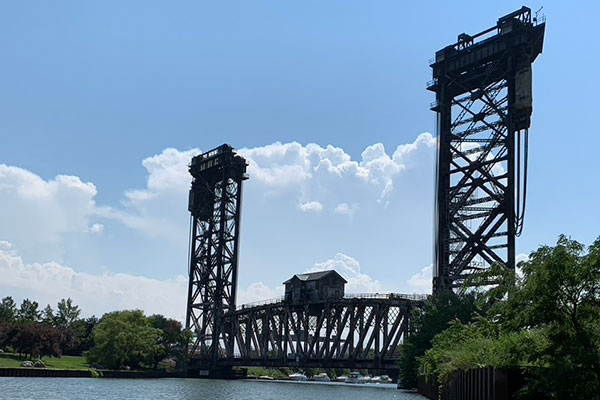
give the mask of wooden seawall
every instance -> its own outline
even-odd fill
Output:
[[[526,383],[526,378],[524,372],[520,370],[510,369],[482,368],[455,372],[450,381],[447,388],[441,389],[436,379],[432,379],[426,380],[424,376],[420,376],[418,382],[418,392],[429,399],[434,400],[511,400],[516,399],[516,394]]]

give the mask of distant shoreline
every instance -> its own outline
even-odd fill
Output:
[[[54,378],[98,378],[121,379],[146,379],[169,378],[181,378],[186,377],[184,373],[160,371],[132,371],[110,370],[96,370],[88,369],[84,370],[62,369],[32,368],[0,368],[0,377],[31,377]]]

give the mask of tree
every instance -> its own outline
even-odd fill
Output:
[[[181,322],[167,318],[162,315],[155,314],[147,318],[151,325],[156,328],[161,330],[161,336],[159,342],[164,347],[164,352],[156,354],[156,364],[167,356],[173,356],[177,358],[179,365],[184,365],[187,352],[187,346],[190,340],[191,336],[190,332],[183,329]]]
[[[495,302],[487,312],[485,318],[479,317],[475,323],[467,324],[456,321],[449,328],[434,338],[432,347],[420,361],[423,373],[440,377],[447,380],[453,371],[489,366],[518,368],[527,370],[532,381],[521,391],[522,398],[577,399],[600,399],[600,385],[600,238],[589,248],[562,235],[555,246],[543,246],[531,254],[528,260],[519,264],[523,276],[516,278],[506,297],[495,294],[490,297],[505,300]]]
[[[10,323],[14,321],[17,315],[17,310],[16,305],[14,301],[11,296],[6,296],[8,297],[3,298],[0,304],[0,322],[5,322]]]
[[[41,322],[47,325],[53,326],[55,323],[55,319],[54,312],[51,306],[47,305],[44,309],[41,314]]]
[[[458,320],[464,323],[471,321],[472,317],[482,310],[477,307],[478,302],[476,296],[471,293],[460,296],[448,291],[448,293],[442,293],[435,297],[431,297],[425,301],[422,309],[415,310],[410,334],[401,347],[402,357],[400,363],[400,379],[405,388],[416,388],[419,365],[418,358],[423,356],[426,350],[430,348],[432,340],[436,334],[440,333],[447,329],[451,321]]]
[[[74,333],[77,340],[77,344],[76,346],[65,350],[65,354],[70,355],[80,355],[89,350],[94,346],[94,340],[93,331],[98,323],[98,319],[94,316],[86,319],[78,319],[71,324],[71,328]]]
[[[15,329],[12,325],[7,322],[1,322],[0,320],[0,349],[5,349],[11,342],[15,333]]]
[[[74,321],[78,319],[81,312],[78,305],[73,305],[71,297],[66,300],[61,298],[57,306],[57,311],[55,319],[57,327],[70,327]]]
[[[40,348],[41,338],[39,334],[38,328],[35,324],[27,323],[17,325],[15,333],[11,342],[11,344],[15,351],[22,355],[29,356],[31,357],[40,353]]]
[[[476,317],[472,323],[464,324],[457,320],[450,323],[449,328],[434,337],[431,347],[419,361],[420,367],[420,374],[437,378],[440,384],[446,385],[455,371],[490,367],[505,368],[525,367],[536,361],[530,356],[544,350],[548,345],[548,341],[544,331],[537,329],[525,330],[514,332],[502,332],[498,326],[484,317]]]
[[[536,354],[540,367],[533,370],[538,379],[531,389],[550,393],[561,399],[590,398],[590,393],[600,394],[600,237],[586,250],[584,245],[561,235],[555,247],[543,246],[529,256],[529,260],[520,264],[523,274],[519,287],[506,303],[501,321],[505,329],[515,331],[537,327],[546,331],[550,344],[542,353]]]
[[[58,341],[60,349],[60,354],[57,356],[59,357],[68,352],[72,354],[72,350],[78,347],[79,343],[78,337],[72,328],[68,327],[59,327],[55,328],[59,335]]]
[[[96,327],[94,334],[95,346],[85,355],[89,362],[96,362],[108,368],[115,369],[125,366],[136,368],[142,365],[153,365],[157,354],[163,350],[163,346],[159,342],[161,335],[161,330],[151,326],[148,320],[140,310],[115,312],[104,315]]]
[[[162,315],[156,314],[147,318],[151,326],[161,330],[160,343],[165,347],[166,355],[170,355],[177,349],[187,344],[181,323],[179,321],[167,318]]]
[[[62,333],[56,328],[46,325],[38,323],[25,322],[18,324],[15,328],[15,332],[11,342],[12,347],[20,354],[31,357],[53,356],[60,357],[62,354],[62,348],[65,339]]]
[[[39,322],[41,315],[38,309],[39,305],[36,301],[31,301],[28,299],[24,299],[17,313],[17,318],[21,321]]]

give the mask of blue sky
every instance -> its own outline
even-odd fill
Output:
[[[428,109],[434,95],[424,89],[432,73],[427,62],[438,49],[455,41],[459,32],[476,33],[494,24],[497,18],[523,5],[518,2],[448,2],[348,1],[156,2],[148,1],[58,2],[5,3],[0,6],[0,130],[2,141],[0,148],[0,214],[1,268],[20,276],[0,281],[0,295],[27,296],[54,303],[66,293],[97,314],[104,311],[92,301],[88,284],[107,297],[106,307],[147,307],[161,290],[178,292],[171,308],[183,307],[180,291],[187,267],[186,163],[191,155],[227,142],[255,161],[246,188],[243,216],[240,282],[246,301],[276,294],[278,285],[292,274],[313,268],[336,267],[354,275],[357,290],[421,291],[432,259],[433,175],[433,144],[426,132],[434,133],[434,114]],[[562,232],[589,245],[600,233],[598,134],[595,92],[598,88],[594,69],[600,60],[593,20],[600,10],[596,2],[553,2],[543,3],[548,20],[544,52],[534,65],[534,112],[530,143],[530,182],[525,232],[518,242],[518,253],[528,253],[541,244],[552,244]],[[133,287],[146,284],[144,294],[131,295]],[[31,271],[37,271],[36,285],[31,283]]]

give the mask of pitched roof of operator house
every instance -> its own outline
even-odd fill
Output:
[[[346,283],[348,282],[339,274],[334,270],[325,270],[327,271],[322,271],[300,274],[296,274],[291,278],[284,282],[282,283],[284,284],[290,283],[295,277],[301,281],[312,281],[319,280],[331,274],[334,274]]]

